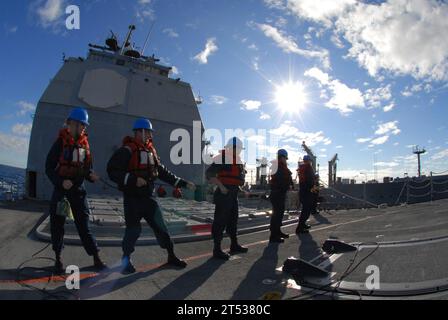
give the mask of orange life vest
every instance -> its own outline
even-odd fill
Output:
[[[243,186],[245,182],[245,172],[244,167],[241,163],[241,160],[234,155],[231,164],[226,163],[226,158],[224,149],[222,150],[220,155],[215,158],[217,161],[219,156],[221,159],[222,169],[218,172],[217,177],[222,184],[226,185]]]
[[[152,141],[150,141],[145,145],[132,137],[126,137],[123,141],[123,146],[127,148],[131,151],[132,156],[128,166],[128,171],[148,181],[152,181],[158,178],[158,167],[160,163],[155,147],[153,145]]]
[[[90,169],[92,159],[87,134],[82,134],[76,141],[67,128],[60,130],[59,135],[63,145],[61,154],[59,160],[57,170],[58,173],[61,177],[73,179],[79,177],[84,177]]]
[[[310,175],[314,176],[313,169],[311,165],[309,164],[301,164],[299,167],[298,171],[299,175],[299,183],[302,184],[307,184],[310,182],[308,181],[307,180]],[[311,171],[311,174],[308,172]],[[311,182],[314,183],[314,181]]]

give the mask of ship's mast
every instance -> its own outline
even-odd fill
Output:
[[[418,177],[421,177],[421,155],[426,153],[426,152],[425,148],[421,149],[420,150],[419,146],[415,146],[413,150],[413,153],[417,155],[418,161]]]

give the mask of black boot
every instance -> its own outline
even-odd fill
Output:
[[[296,234],[304,234],[309,233],[309,229],[304,226],[298,226],[296,230]]]
[[[65,271],[64,269],[62,260],[60,256],[56,256],[56,259],[54,267],[54,274],[59,275],[64,273]]]
[[[97,271],[101,271],[107,269],[107,265],[103,262],[98,253],[97,253],[93,256],[94,262],[94,267]]]
[[[284,239],[279,235],[273,235],[271,234],[269,241],[271,243],[284,243]]]
[[[131,274],[136,272],[136,268],[134,266],[130,257],[131,256],[123,256],[121,262],[121,273],[124,274]]]
[[[173,254],[169,254],[168,259],[168,260],[167,264],[173,266],[181,268],[185,268],[187,265],[187,263],[179,258]]]
[[[221,245],[219,244],[215,244],[213,252],[213,257],[217,259],[224,260],[228,260],[230,259],[230,255],[227,253],[223,251],[222,252]]]
[[[280,232],[279,235],[281,238],[285,239],[289,238],[289,234],[286,234],[282,232]]]
[[[231,241],[230,254],[245,253],[249,252],[248,251],[248,248],[243,247],[240,245],[238,243],[236,239],[234,239]]]

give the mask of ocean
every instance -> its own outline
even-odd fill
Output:
[[[13,167],[5,165],[0,165],[0,200],[5,200],[8,196],[15,200],[23,199],[25,192],[25,169]]]

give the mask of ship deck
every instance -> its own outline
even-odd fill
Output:
[[[81,268],[81,289],[76,291],[68,291],[65,287],[65,278],[51,278],[52,261],[44,259],[27,261],[48,243],[37,240],[36,229],[43,222],[47,204],[43,202],[22,201],[15,203],[0,203],[0,299],[185,299],[189,300],[226,299],[262,299],[268,292],[270,297],[278,296],[284,299],[385,299],[444,299],[448,298],[448,217],[448,200],[388,208],[341,211],[330,211],[310,218],[312,229],[309,235],[292,236],[280,245],[270,245],[267,240],[270,234],[265,230],[240,235],[240,242],[250,248],[249,253],[235,256],[225,263],[211,259],[212,241],[207,240],[176,244],[176,253],[190,263],[186,269],[181,270],[164,266],[165,254],[157,245],[138,246],[133,258],[138,270],[134,275],[123,275],[116,271],[122,250],[117,246],[104,246],[101,254],[112,269],[103,273],[94,273],[90,266],[92,261],[78,244],[67,244],[63,255],[65,264],[75,265]],[[282,263],[291,256],[303,259],[328,271],[327,278],[297,277],[281,271]],[[322,244],[328,237],[355,244],[358,248],[356,252],[328,255],[321,251]],[[381,288],[377,290],[366,290],[367,267],[372,265],[379,267]],[[38,257],[52,257],[51,249],[47,247]],[[284,227],[285,232],[293,233],[295,225]]]

